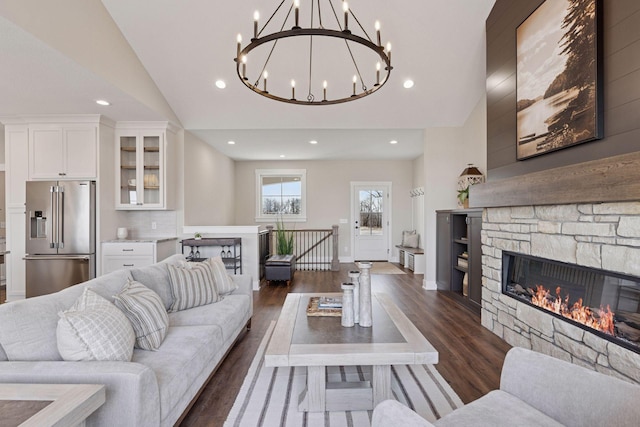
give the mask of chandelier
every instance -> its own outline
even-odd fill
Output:
[[[346,1],[338,0],[341,5],[336,11],[335,0],[307,0],[302,8],[299,0],[282,0],[273,13],[262,26],[259,11],[254,12],[253,34],[249,44],[243,47],[241,33],[237,37],[236,70],[240,81],[254,92],[273,100],[300,105],[328,105],[349,102],[370,95],[380,89],[388,80],[391,70],[391,43],[382,46],[379,21],[375,21],[376,41],[372,40]]]

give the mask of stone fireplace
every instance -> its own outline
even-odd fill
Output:
[[[640,277],[640,202],[596,203],[486,208],[484,212],[482,237],[483,249],[483,271],[482,324],[509,343],[544,353],[640,384],[640,354],[586,329],[503,293],[503,254],[507,252],[552,260],[567,264],[614,272],[633,277]]]

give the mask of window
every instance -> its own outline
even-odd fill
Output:
[[[306,221],[306,170],[301,169],[291,170],[278,170],[264,169],[262,170],[256,170],[256,188],[257,200],[256,205],[257,209],[256,216],[256,221],[273,221],[278,218],[280,218],[290,221]]]

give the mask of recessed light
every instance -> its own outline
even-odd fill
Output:
[[[282,154],[278,157],[283,158],[287,157],[283,154]]]
[[[220,89],[224,89],[226,88],[226,84],[225,81],[221,80],[217,80],[215,83],[216,87]]]
[[[314,140],[312,140],[308,142],[313,145],[318,144],[318,141]]]
[[[391,140],[389,143],[393,145],[397,144],[399,142],[396,140]]]
[[[228,144],[231,145],[235,145],[235,141],[228,141]]]
[[[405,79],[404,85],[403,83],[404,88],[409,89],[413,87],[414,85],[414,81],[409,79],[407,79],[406,81]]]
[[[111,103],[105,100],[99,99],[100,100],[96,100],[96,103],[103,106],[109,106],[110,104]]]

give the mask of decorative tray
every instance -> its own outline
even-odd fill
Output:
[[[342,308],[319,308],[318,304],[321,297],[311,297],[309,303],[307,307],[307,316],[320,317],[342,317]]]

